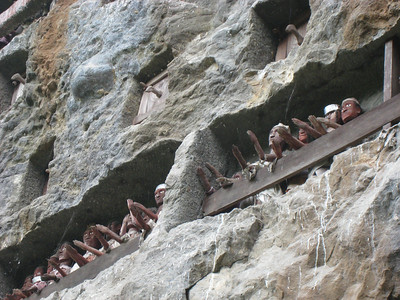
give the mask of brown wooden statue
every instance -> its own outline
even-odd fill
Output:
[[[343,101],[341,107],[341,117],[343,121],[343,123],[346,123],[354,119],[360,115],[361,113],[362,115],[362,110],[360,104],[356,98],[348,98],[344,100]]]
[[[166,184],[163,183],[157,186],[154,193],[155,197],[155,201],[158,208],[155,214],[151,209],[147,208],[140,203],[132,201],[131,199],[127,199],[127,204],[131,214],[132,219],[136,220],[137,226],[146,231],[151,230],[154,226],[158,219],[158,216],[162,209],[163,205],[163,200],[165,196],[166,188]]]

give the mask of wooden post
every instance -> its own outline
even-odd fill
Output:
[[[399,80],[400,74],[400,50],[399,39],[395,38],[390,40],[385,43],[384,73],[384,102],[390,99],[396,95],[400,92],[400,84]],[[383,128],[387,128],[394,124],[386,124]]]
[[[400,71],[400,55],[399,42],[397,38],[391,40],[386,42],[385,47],[384,73],[384,102],[390,99],[400,92],[400,85],[399,81]]]
[[[224,211],[246,198],[256,194],[319,163],[353,145],[373,133],[379,130],[386,124],[400,117],[400,94],[399,94],[370,111],[359,116],[355,119],[343,125],[339,128],[325,135],[284,157],[277,162],[274,172],[270,173],[267,168],[260,169],[255,178],[251,181],[243,180],[235,183],[229,188],[219,190],[205,198],[203,205],[203,211],[205,215],[214,215]]]

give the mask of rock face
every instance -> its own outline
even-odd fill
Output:
[[[336,156],[330,170],[320,177],[312,177],[304,185],[296,187],[283,196],[270,199],[267,203],[242,210],[236,209],[229,213],[185,223],[167,232],[158,227],[145,241],[138,252],[120,259],[113,267],[102,272],[94,279],[73,288],[52,295],[45,299],[107,299],[120,297],[126,299],[300,299],[394,299],[399,296],[398,253],[400,249],[399,216],[400,212],[399,165],[400,150],[398,146],[400,131],[396,128],[383,133],[374,141],[365,143]]]
[[[201,204],[204,193],[194,169],[208,161],[229,177],[238,169],[230,150],[232,144],[237,144],[248,161],[256,159],[246,133],[249,128],[257,134],[263,147],[267,149],[267,132],[276,122],[288,123],[293,116],[304,120],[310,114],[321,115],[325,105],[354,95],[366,111],[382,101],[384,42],[399,33],[399,3],[394,1],[298,1],[255,0],[235,1],[141,1],[57,0],[52,3],[48,15],[26,26],[25,31],[0,51],[0,222],[0,295],[19,285],[64,240],[78,239],[89,223],[105,223],[112,219],[121,219],[127,213],[126,199],[131,198],[148,206],[154,206],[153,191],[159,183],[166,182],[168,187],[164,207],[157,226],[137,253],[123,258],[93,279],[73,288],[50,295],[49,299],[131,299],[153,298],[162,299],[273,299],[398,298],[399,294],[398,233],[399,189],[397,128],[384,133],[378,138],[335,156],[330,172],[262,205],[202,219]],[[132,125],[143,92],[139,82],[147,82],[166,69],[169,77],[169,95],[164,109],[150,114],[141,124]],[[273,62],[283,25],[308,17],[309,21],[303,44],[292,51],[286,59]],[[27,75],[23,96],[9,107],[11,90],[8,80],[16,72]]]

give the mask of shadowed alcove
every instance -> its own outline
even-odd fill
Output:
[[[342,53],[337,60],[337,65],[323,65],[315,63],[310,63],[296,73],[293,82],[278,92],[266,102],[258,107],[242,110],[238,113],[221,116],[211,124],[210,129],[220,143],[219,147],[228,153],[228,162],[223,163],[227,168],[220,173],[230,176],[241,168],[231,152],[232,143],[238,146],[246,160],[252,162],[258,159],[257,155],[246,131],[251,130],[256,134],[264,151],[269,153],[268,142],[269,130],[275,125],[281,122],[291,127],[292,135],[297,136],[298,128],[290,121],[294,117],[306,121],[309,115],[323,116],[323,108],[327,105],[333,103],[341,104],[342,100],[349,97],[354,97],[359,100],[363,109],[368,110],[383,102],[383,45],[370,53],[362,53],[362,56],[356,53]],[[346,70],[346,62],[351,59],[355,60],[357,56],[358,68]],[[325,76],[318,76],[314,74],[325,74]]]
[[[55,250],[63,241],[82,240],[82,235],[89,224],[102,224],[107,225],[108,221],[115,220],[121,221],[128,212],[126,199],[130,198],[148,207],[156,206],[154,199],[154,190],[156,186],[164,181],[174,161],[175,152],[181,141],[173,140],[161,140],[150,150],[146,150],[140,153],[132,159],[109,171],[107,175],[85,193],[77,205],[60,211],[47,218],[43,219],[41,223],[35,224],[35,228],[26,234],[19,245],[7,248],[0,252],[0,263],[11,277],[15,279],[17,286],[21,285],[25,277],[33,272],[34,268],[39,265],[47,265],[46,259],[54,254]],[[66,201],[59,195],[48,194],[46,201],[61,204]]]
[[[15,88],[12,83],[11,78],[16,72],[22,75],[26,73],[26,63],[28,56],[27,51],[19,51],[13,52],[13,54],[4,59],[0,61],[0,113],[6,111],[10,106],[12,101],[13,95]]]
[[[167,69],[168,65],[173,59],[172,49],[165,45],[160,45],[159,49],[155,48],[156,55],[144,66],[136,77],[137,81],[142,85],[143,91],[137,113],[133,120],[134,125],[141,123],[145,119],[153,112],[163,110],[166,101],[169,94],[168,87],[169,82]]]
[[[298,0],[300,1],[286,0],[281,1],[275,0],[257,1],[253,8],[256,13],[273,33],[276,40],[276,61],[282,59],[286,58],[290,51],[298,47],[297,41],[293,33],[289,33],[285,31],[286,27],[290,24],[293,24],[298,30],[300,34],[304,37],[306,30],[306,26],[311,13],[308,0]]]
[[[21,202],[26,203],[31,203],[33,199],[47,193],[47,186],[49,178],[49,174],[47,170],[49,163],[53,158],[54,154],[53,150],[54,146],[55,137],[52,137],[48,142],[44,143],[38,147],[37,151],[32,155],[29,161],[26,175],[22,185]]]

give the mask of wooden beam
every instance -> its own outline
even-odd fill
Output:
[[[345,124],[339,128],[321,137],[309,144],[293,152],[279,160],[276,165],[273,173],[268,172],[267,168],[260,169],[255,179],[251,181],[243,180],[226,189],[221,189],[206,198],[203,203],[203,209],[204,215],[214,215],[224,211],[246,198],[256,194],[321,162],[353,145],[373,133],[381,129],[382,126],[400,117],[400,93],[394,97],[368,112]]]
[[[400,84],[399,80],[400,72],[400,47],[398,38],[394,37],[393,39],[386,42],[385,45],[384,70],[384,102],[390,99],[394,96],[400,93]],[[384,126],[387,130],[393,123],[389,123]],[[396,120],[394,123],[396,123],[400,120]]]
[[[166,69],[155,77],[151,79],[151,80],[146,83],[148,85],[154,85],[156,84],[168,76],[168,69]]]
[[[140,237],[136,237],[127,242],[120,245],[120,246],[101,256],[96,258],[95,260],[81,267],[67,276],[60,279],[59,283],[54,283],[48,286],[42,290],[40,294],[35,294],[31,295],[28,299],[33,300],[37,300],[48,296],[56,291],[60,291],[67,288],[71,288],[79,284],[88,279],[92,279],[96,277],[98,273],[111,266],[118,260],[123,257],[132,253],[139,249]]]
[[[400,85],[399,81],[400,71],[400,51],[399,42],[397,38],[385,42],[385,48],[384,71],[384,102],[390,99],[396,95],[400,92]]]

